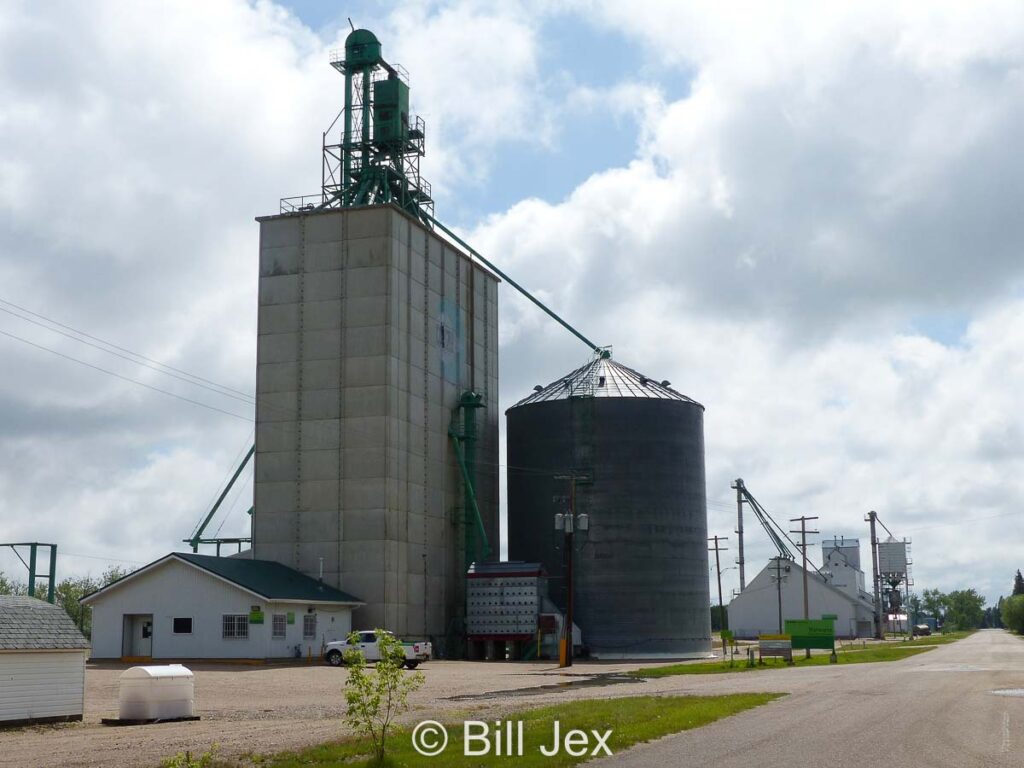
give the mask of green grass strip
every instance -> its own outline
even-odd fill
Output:
[[[962,631],[960,632],[952,632],[935,635],[917,637],[911,641],[904,641],[903,645],[909,647],[940,645],[947,644],[958,641],[974,634],[974,631]]]
[[[789,668],[782,659],[767,659],[764,665],[747,666],[745,658],[739,656],[735,662],[723,661],[687,663],[635,670],[627,674],[643,678],[658,678],[679,675],[736,673],[761,671],[770,669]],[[898,661],[929,650],[934,646],[911,647],[885,646],[837,651],[838,664],[850,664]],[[829,664],[829,654],[816,654],[807,659],[802,656],[800,651],[794,651],[794,667],[824,666]]]
[[[449,742],[444,754],[434,757],[422,756],[412,748],[410,728],[397,730],[389,738],[385,766],[392,768],[476,768],[480,766],[515,766],[519,768],[553,768],[575,765],[590,759],[591,755],[571,756],[563,750],[549,758],[540,753],[540,746],[550,747],[554,741],[554,721],[559,721],[562,740],[570,730],[577,729],[586,733],[612,731],[607,743],[613,753],[617,754],[636,744],[705,725],[779,698],[783,694],[755,693],[715,696],[644,696],[570,701],[552,706],[513,713],[504,718],[514,723],[520,721],[524,723],[523,755],[494,757],[493,745],[488,756],[468,757],[464,755],[462,722],[448,724]],[[376,765],[367,758],[371,748],[364,739],[351,739],[299,751],[266,756],[249,756],[252,762],[267,768],[325,768],[343,765],[347,768],[361,768]]]

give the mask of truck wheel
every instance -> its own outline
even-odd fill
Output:
[[[341,666],[343,663],[343,658],[341,653],[336,650],[332,650],[327,654],[326,659],[328,663],[332,666]]]
[[[407,660],[404,665],[410,670],[415,670],[418,666],[420,662],[417,660]]]

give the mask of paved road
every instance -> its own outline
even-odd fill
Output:
[[[787,690],[790,694],[781,700],[705,727],[639,746],[614,757],[587,763],[595,768],[610,766],[707,766],[715,768],[790,767],[857,768],[883,766],[971,768],[975,766],[1024,766],[1024,698],[995,695],[992,690],[1024,688],[1024,640],[999,630],[987,630],[900,662],[800,669],[732,676],[730,688],[757,690],[756,676],[772,673],[773,679],[763,690]],[[696,683],[679,676],[678,693],[709,693],[704,680]]]

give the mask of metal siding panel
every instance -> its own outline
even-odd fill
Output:
[[[4,682],[0,688],[0,721],[34,718],[80,716],[84,710],[84,675],[85,651],[43,653],[27,652],[0,653],[0,679]]]
[[[575,620],[583,634],[583,642],[597,655],[624,656],[705,654],[710,651],[710,626],[703,427],[703,408],[683,399],[589,397],[555,400],[515,407],[508,410],[508,559],[543,563],[550,577],[551,598],[564,607],[563,559],[553,529],[553,514],[559,510],[552,497],[568,493],[568,483],[552,478],[571,469],[592,474],[593,483],[577,486],[577,512],[590,515],[590,530],[575,560]]]
[[[265,658],[267,651],[266,638],[270,633],[270,624],[251,626],[249,640],[226,640],[221,637],[221,616],[228,613],[248,613],[251,605],[263,604],[260,599],[198,569],[173,559],[100,598],[94,605],[94,652],[97,658],[118,658],[121,654],[121,630],[124,614],[153,614],[153,658]],[[171,630],[173,617],[193,617],[193,635],[174,635]]]
[[[257,418],[255,556],[295,552],[288,563],[315,577],[319,558],[298,559],[299,551],[313,556],[308,544],[326,545],[338,555],[324,558],[324,580],[367,600],[355,623],[384,623],[396,633],[427,633],[440,641],[463,609],[461,536],[447,523],[451,509],[463,499],[446,429],[457,400],[470,378],[460,371],[458,385],[441,386],[442,363],[437,334],[443,298],[455,304],[465,330],[472,325],[477,335],[476,384],[488,398],[488,409],[480,424],[479,494],[485,526],[498,553],[497,280],[477,268],[473,318],[466,317],[466,280],[471,260],[417,223],[395,210],[371,208],[289,217],[290,227],[261,227],[264,266],[298,270],[298,276],[274,275],[271,268],[261,278],[260,344],[269,348],[258,353],[257,400],[272,399],[279,409],[259,408]],[[312,448],[310,433],[295,424],[313,418],[312,382],[299,360],[303,397],[285,391],[292,369],[273,360],[315,357],[337,364],[340,386],[328,404],[338,412],[325,410],[318,415],[317,448],[337,451],[338,461],[313,464],[299,450]],[[270,449],[297,453],[296,473],[306,482],[314,471],[322,483],[337,481],[337,506],[327,503],[318,485],[315,509],[302,483],[297,502],[271,488],[263,457],[273,469]],[[337,272],[330,296],[317,294],[317,300],[341,298],[341,313],[319,318],[316,345],[309,333],[316,285]],[[347,527],[348,510],[380,509],[386,546],[374,547],[360,533],[380,526]],[[331,230],[336,255],[321,247],[317,258],[341,269],[319,273],[310,281],[312,242],[320,229]],[[371,506],[347,503],[361,492],[358,480],[375,476],[383,481],[382,499]],[[296,320],[306,331],[300,353],[290,347],[294,315],[286,308],[267,307],[290,301],[306,302]],[[380,552],[373,564],[382,588],[380,596],[363,593],[366,561],[373,551]],[[386,421],[384,435],[357,433],[345,423],[372,417]],[[266,430],[271,419],[287,425],[287,435]],[[303,245],[306,253],[270,249]],[[263,510],[262,498],[274,501],[274,510]],[[281,415],[281,408],[295,411],[301,406],[301,415]],[[324,341],[332,328],[343,332]]]

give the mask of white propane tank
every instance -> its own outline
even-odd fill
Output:
[[[123,720],[139,720],[188,718],[193,717],[194,701],[194,673],[180,663],[163,666],[136,666],[128,669],[120,675],[119,706],[119,718]]]

